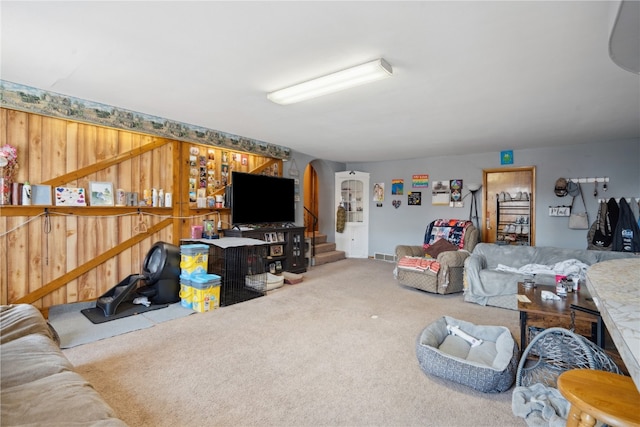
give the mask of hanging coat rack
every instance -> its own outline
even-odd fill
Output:
[[[630,205],[634,199],[640,203],[640,197],[619,197],[617,198],[613,198],[619,205],[620,201],[620,200],[624,198]],[[597,200],[600,203],[606,203],[612,198],[602,198]]]
[[[603,183],[602,190],[607,191],[608,187],[609,177],[596,177],[592,178],[588,177],[586,178],[564,178],[568,181],[580,184],[594,183],[594,187],[593,196],[596,197],[598,196],[598,183]]]
[[[585,178],[564,178],[568,181],[571,181],[577,183],[608,183],[609,181],[609,177],[597,177],[589,178],[591,177],[587,177]]]

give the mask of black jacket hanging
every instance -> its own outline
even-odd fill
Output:
[[[620,213],[613,237],[613,251],[632,252],[640,252],[640,230],[630,207],[625,199],[621,197],[619,204]]]
[[[593,224],[588,235],[588,249],[595,250],[612,250],[611,246],[613,238],[613,231],[611,227],[607,203],[605,201],[601,201],[599,205],[599,209],[596,222]]]
[[[607,212],[611,229],[613,231],[615,231],[617,227],[617,223],[619,218],[619,207],[617,202],[614,198],[610,198],[607,203]]]

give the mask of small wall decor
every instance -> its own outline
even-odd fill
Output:
[[[448,205],[450,201],[450,185],[449,181],[434,181],[432,188],[432,205]]]
[[[300,201],[300,183],[298,178],[294,178],[294,201],[296,202]]]
[[[562,217],[569,217],[571,212],[571,206],[549,206],[549,216]]]
[[[394,200],[393,199],[392,204],[397,210],[399,208],[401,204],[401,200]]]
[[[392,195],[402,195],[403,193],[404,180],[402,179],[392,179]]]
[[[421,205],[421,192],[409,192],[408,195],[408,205],[413,206],[417,206]]]
[[[290,177],[298,177],[299,175],[300,174],[296,164],[295,159],[291,159],[290,165],[289,168],[288,173]]]
[[[514,161],[513,150],[503,150],[505,151],[501,151],[500,156],[501,165],[510,165],[514,163]]]
[[[55,190],[55,206],[86,206],[86,201],[85,192],[84,188],[78,188],[56,187]]]
[[[429,186],[429,175],[427,174],[414,174],[412,178],[412,187],[415,188],[428,188]]]
[[[383,182],[381,183],[374,183],[373,188],[373,201],[376,202],[377,206],[382,206],[382,202],[384,201],[384,184]]]
[[[114,199],[113,184],[110,182],[89,182],[90,200],[90,206],[114,206]]]
[[[463,207],[462,194],[463,184],[463,180],[459,179],[450,180],[450,188],[451,190],[449,207]]]

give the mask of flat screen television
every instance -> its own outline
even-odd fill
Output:
[[[295,202],[294,197],[295,183],[293,179],[239,172],[232,172],[230,198],[232,222],[234,226],[271,223],[295,223]]]

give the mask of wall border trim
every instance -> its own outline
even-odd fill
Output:
[[[286,147],[210,129],[116,107],[60,94],[0,79],[0,106],[7,108],[59,118],[158,136],[186,142],[209,145],[256,154],[264,156],[287,160],[291,157],[291,150]]]

